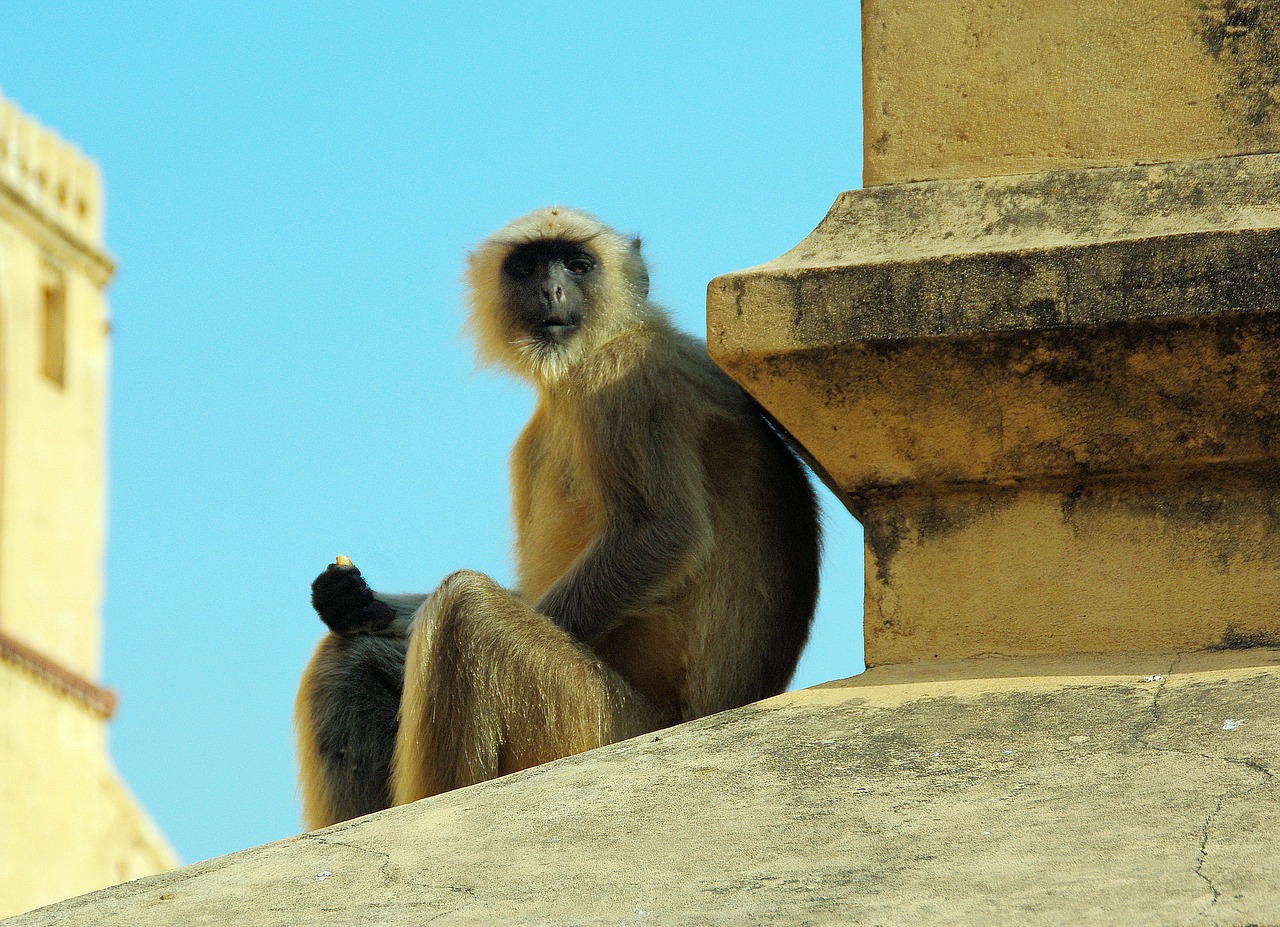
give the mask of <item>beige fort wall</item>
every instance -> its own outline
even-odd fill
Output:
[[[105,527],[105,465],[109,324],[104,291],[114,267],[102,249],[102,191],[96,167],[71,146],[0,97],[0,821],[0,914],[7,914],[172,866],[174,853],[120,781],[107,756],[107,725],[116,697],[100,687],[102,571]]]
[[[100,620],[105,522],[105,431],[108,325],[103,291],[110,265],[90,261],[92,255],[28,222],[14,209],[0,230],[4,272],[4,316],[0,321],[0,348],[5,386],[0,539],[0,625],[78,673],[96,677],[100,668]],[[65,283],[67,330],[65,384],[59,387],[42,373],[42,292],[50,269]]]
[[[0,662],[0,704],[5,712],[0,724],[0,818],[6,823],[0,830],[0,916],[22,911],[108,885],[165,870],[177,863],[167,842],[125,786],[109,760],[105,720],[89,708],[29,674]]]

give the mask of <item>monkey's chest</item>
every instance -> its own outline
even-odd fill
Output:
[[[528,498],[523,515],[517,526],[517,564],[522,592],[531,599],[536,599],[560,577],[604,527],[599,505],[594,502],[582,479],[563,466],[542,466],[530,475]]]

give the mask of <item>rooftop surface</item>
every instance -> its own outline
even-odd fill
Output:
[[[985,658],[871,670],[861,677],[795,693],[335,827],[86,895],[5,922],[6,927],[195,925],[532,924],[1117,924],[1280,924],[1280,782],[1280,649],[1257,649],[1198,653],[1032,659]]]

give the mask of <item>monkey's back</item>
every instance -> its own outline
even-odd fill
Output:
[[[804,467],[741,389],[712,364],[699,342],[708,380],[716,382],[714,408],[704,428],[702,457],[713,506],[715,553],[704,565],[705,576],[692,582],[689,615],[697,625],[702,639],[688,668],[683,701],[685,718],[698,717],[779,694],[789,682],[809,634],[818,595],[820,528],[816,497]]]
[[[605,524],[599,486],[619,466],[667,466],[673,491],[698,494],[709,528],[680,581],[591,645],[599,656],[650,699],[672,723],[732,708],[784,690],[808,635],[817,595],[819,535],[816,501],[803,466],[762,418],[748,396],[710,361],[701,342],[662,323],[625,337],[598,354],[599,363],[558,394],[544,395],[512,454],[512,471],[520,589],[533,602],[571,565]],[[629,398],[612,429],[662,429],[664,440],[647,452],[664,460],[610,461],[580,430],[584,405],[624,383]],[[677,461],[696,460],[689,474]]]

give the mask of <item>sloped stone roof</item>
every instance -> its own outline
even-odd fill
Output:
[[[4,922],[7,927],[196,925],[749,924],[1280,924],[1280,650],[1256,649],[1209,653],[1012,660],[997,658],[878,669],[849,681],[799,692],[335,827],[97,892]]]

